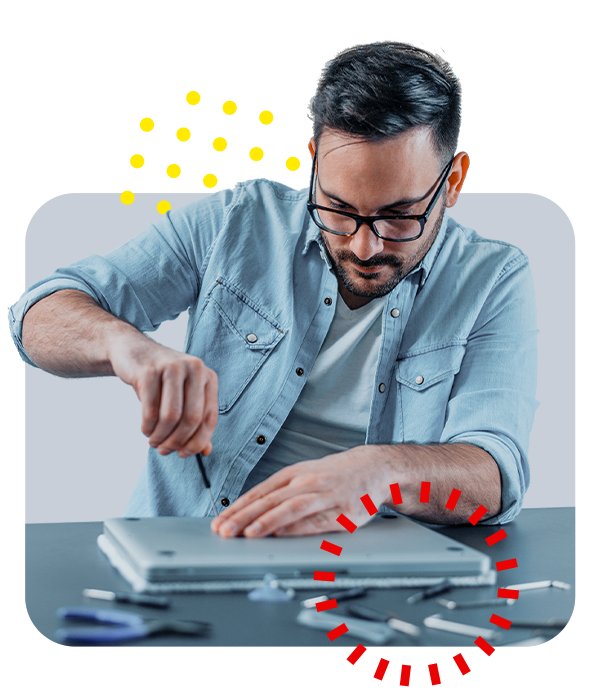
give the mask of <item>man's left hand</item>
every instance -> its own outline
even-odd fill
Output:
[[[383,468],[368,461],[374,453],[362,446],[316,460],[302,462],[283,468],[236,500],[227,510],[213,519],[211,526],[213,531],[225,537],[233,537],[240,534],[249,537],[304,535],[345,530],[336,520],[342,513],[358,526],[364,524],[370,517],[360,501],[361,497],[368,493],[377,507],[383,501],[390,489],[381,490]]]

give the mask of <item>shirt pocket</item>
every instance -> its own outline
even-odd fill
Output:
[[[194,331],[189,351],[202,359],[206,365],[217,373],[219,380],[219,413],[225,413],[231,408],[286,333],[268,313],[263,310],[243,293],[226,282],[217,280],[209,293]]]
[[[418,352],[413,352],[406,356],[399,356],[396,365],[396,377],[398,389],[398,401],[402,419],[404,442],[437,442],[442,434],[447,414],[447,408],[455,376],[460,368],[465,351],[465,344],[461,343],[454,344]]]

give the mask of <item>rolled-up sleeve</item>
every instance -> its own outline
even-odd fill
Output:
[[[481,309],[469,335],[463,360],[455,379],[447,409],[447,417],[440,443],[468,443],[481,447],[495,459],[500,471],[502,486],[502,500],[501,513],[487,520],[486,524],[502,524],[511,521],[520,511],[530,478],[527,454],[530,433],[536,408],[537,356],[537,332],[535,300],[532,276],[526,256],[522,255],[512,260],[501,270]]]
[[[12,337],[23,360],[36,367],[23,348],[22,339],[23,318],[31,306],[54,292],[65,289],[79,290],[89,295],[103,308],[117,317],[127,321],[143,332],[155,331],[163,321],[173,319],[192,305],[198,296],[203,271],[210,255],[211,248],[220,231],[234,196],[234,191],[226,190],[199,200],[174,212],[169,212],[156,224],[149,226],[143,233],[106,255],[91,255],[67,267],[58,269],[48,277],[30,287],[9,310],[9,321]]]

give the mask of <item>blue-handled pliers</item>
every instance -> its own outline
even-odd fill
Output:
[[[111,609],[97,607],[75,606],[60,607],[56,612],[57,617],[64,619],[74,619],[94,621],[102,625],[83,627],[61,628],[56,631],[55,636],[56,640],[62,643],[80,643],[95,644],[112,643],[136,639],[159,633],[170,633],[201,636],[207,636],[210,631],[210,624],[204,622],[169,620],[147,620],[138,614]]]

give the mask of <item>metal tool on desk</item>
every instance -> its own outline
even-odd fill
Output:
[[[319,612],[313,609],[302,609],[296,619],[299,624],[310,627],[323,630],[330,632],[335,629],[345,624],[348,634],[375,644],[383,644],[390,640],[395,634],[388,625],[377,622],[357,619],[352,617],[333,614],[325,612]]]
[[[502,636],[493,630],[486,628],[481,628],[474,626],[443,619],[439,614],[428,617],[424,619],[425,626],[442,631],[450,632],[467,636],[480,636],[484,639],[489,640],[494,640],[498,639]]]
[[[532,582],[520,584],[516,584],[505,586],[506,589],[523,591],[530,590],[548,588],[552,587],[567,590],[571,588],[570,584],[555,580],[543,580],[545,581]]]
[[[420,627],[400,619],[396,615],[389,613],[382,613],[362,605],[354,604],[347,607],[347,610],[352,616],[376,622],[381,622],[386,624],[394,630],[413,637],[419,637],[421,633]]]
[[[442,598],[438,598],[436,602],[446,608],[451,610],[456,609],[464,609],[494,606],[506,606],[513,605],[516,601],[513,599],[499,598],[475,600],[471,601],[455,601]]]
[[[168,597],[147,594],[124,592],[117,592],[93,589],[84,589],[82,595],[87,598],[139,605],[158,608],[167,608],[171,605]]]
[[[78,606],[66,606],[59,608],[56,612],[57,617],[61,619],[73,619],[98,622],[98,626],[63,628],[58,629],[55,634],[57,641],[64,643],[80,643],[95,644],[112,643],[142,638],[155,634],[166,633],[200,636],[204,637],[209,634],[211,627],[209,623],[193,621],[163,620],[147,620],[136,614],[112,609]]]
[[[322,595],[306,599],[301,602],[302,607],[307,608],[315,607],[319,603],[334,599],[337,601],[351,599],[364,596],[368,589],[365,587],[357,587],[333,592],[328,595]]]
[[[447,592],[455,587],[447,578],[438,584],[429,587],[411,596],[407,599],[407,603],[412,604],[435,597]]]

